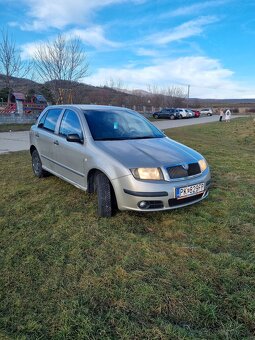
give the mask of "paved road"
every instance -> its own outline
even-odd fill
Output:
[[[8,132],[0,133],[0,154],[17,151],[28,150],[29,148],[29,131],[24,131],[22,132]],[[214,115],[214,116],[194,118],[193,119],[171,120],[160,120],[152,122],[158,127],[163,130],[164,129],[172,128],[191,125],[197,124],[201,124],[218,121],[219,117]],[[232,116],[232,118],[241,117],[239,116]]]
[[[21,132],[8,132],[0,133],[0,154],[17,151],[28,150],[29,148],[29,132],[27,131],[23,131]]]
[[[218,115],[214,115],[212,116],[208,116],[196,118],[189,119],[185,119],[169,120],[158,120],[153,122],[157,127],[163,130],[164,129],[180,127],[184,126],[202,124],[211,122],[215,122],[219,120],[219,116]],[[239,116],[232,116],[232,118],[241,117]]]

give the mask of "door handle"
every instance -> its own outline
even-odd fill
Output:
[[[59,145],[59,144],[58,140],[55,140],[54,143],[55,145]]]

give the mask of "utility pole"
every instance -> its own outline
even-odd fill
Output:
[[[189,105],[189,99],[190,89],[190,85],[188,85],[187,99],[187,109]]]

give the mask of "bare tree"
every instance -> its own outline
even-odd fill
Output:
[[[165,91],[161,89],[155,84],[151,85],[149,85],[151,84],[147,85],[147,89],[150,94],[150,101],[151,105],[158,108],[162,106],[165,106],[165,97],[163,93],[161,93]]]
[[[156,85],[148,85],[147,87],[148,91],[151,95],[150,100],[153,106],[160,107],[165,107],[165,106],[169,107],[173,107],[184,106],[186,98],[186,95],[182,88],[174,86],[165,88],[160,88]]]
[[[55,98],[60,102],[64,102],[63,94],[68,93],[76,86],[78,86],[77,82],[88,75],[88,69],[89,65],[87,61],[87,57],[82,47],[81,41],[77,38],[71,40],[60,33],[54,41],[38,45],[33,58],[34,64],[39,77],[41,80],[48,83],[52,91]]]
[[[168,87],[165,91],[166,100],[167,106],[178,107],[184,106],[186,98],[186,95],[183,89],[179,87],[173,86],[172,87]]]
[[[29,72],[30,68],[29,64],[21,60],[20,52],[16,46],[15,42],[9,34],[8,30],[2,29],[0,32],[1,36],[0,47],[0,72],[4,77],[5,87],[8,88],[9,93],[8,98],[8,103],[10,102],[11,88],[11,83],[12,77],[24,77]]]
[[[123,81],[121,80],[123,79],[117,78],[119,79],[115,79],[111,77],[110,78],[110,79],[106,81],[104,85],[103,86],[114,89],[121,90],[125,89],[125,86]]]

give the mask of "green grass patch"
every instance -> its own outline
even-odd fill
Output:
[[[30,130],[30,128],[32,124],[0,124],[0,132],[18,131],[26,131]]]
[[[209,198],[196,205],[166,212],[149,213],[119,212],[111,219],[98,219],[96,213],[96,197],[88,195],[54,176],[42,179],[35,178],[32,173],[29,152],[21,152],[0,156],[1,195],[0,218],[1,241],[0,256],[0,337],[24,339],[247,339],[254,338],[255,326],[255,158],[255,127],[252,118],[233,119],[230,123],[212,123],[167,130],[169,136],[201,152],[208,160],[212,173],[212,186]]]

